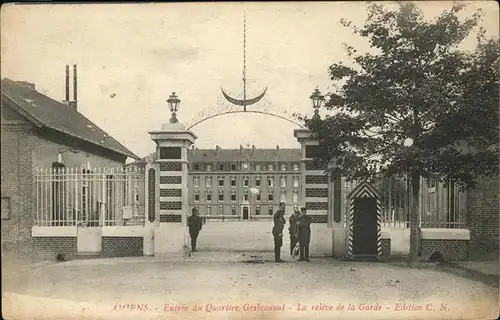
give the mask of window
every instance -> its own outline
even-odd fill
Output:
[[[247,187],[249,186],[249,178],[250,177],[246,176],[244,178],[244,186]]]
[[[274,201],[274,195],[272,190],[269,190],[268,197],[268,201]]]
[[[299,178],[298,176],[294,176],[293,179],[293,187],[295,188],[299,187]]]
[[[218,208],[218,214],[220,215],[224,215],[224,207],[223,205],[219,205]]]
[[[248,190],[244,190],[244,201],[248,201]]]
[[[268,169],[269,171],[273,171],[274,169],[274,168],[273,164],[268,164]]]
[[[274,185],[274,178],[272,177],[268,177],[268,187],[273,187]]]
[[[286,171],[287,169],[287,168],[286,164],[281,164],[281,169],[282,171]]]
[[[219,176],[218,179],[218,185],[219,187],[223,187],[224,185],[224,178],[223,176]]]
[[[199,187],[199,176],[195,176],[193,179],[193,183],[194,187]]]
[[[259,192],[256,196],[256,201],[261,201],[261,193],[259,190]]]
[[[255,164],[255,169],[256,171],[260,171],[261,169],[261,165],[259,164]]]
[[[231,170],[233,171],[237,170],[236,165],[237,164],[233,163],[231,165]]]
[[[200,169],[200,164],[199,163],[195,163],[194,165],[194,169],[195,171],[199,171]]]
[[[236,201],[236,193],[234,189],[232,190],[231,191],[231,200],[232,202]]]
[[[211,209],[211,205],[208,205],[206,209],[206,213],[207,215],[211,215],[212,214]]]
[[[293,166],[293,170],[295,171],[299,171],[299,164],[294,163]]]
[[[206,202],[211,202],[212,200],[212,196],[211,191],[206,191]]]
[[[2,197],[1,200],[1,219],[4,220],[9,220],[11,215],[10,197]]]
[[[255,180],[255,185],[256,187],[260,187],[261,185],[261,177],[259,176],[257,176]]]
[[[258,215],[260,215],[261,210],[260,205],[257,205],[256,208],[255,214]]]
[[[224,192],[223,190],[219,190],[218,200],[220,201],[224,201]]]
[[[208,164],[206,166],[206,171],[211,171],[211,166],[212,165]]]
[[[223,163],[219,163],[218,166],[218,170],[220,171],[224,171],[224,164]]]
[[[236,177],[235,176],[231,176],[231,186],[234,187],[236,186]]]
[[[231,207],[231,213],[232,215],[236,215],[236,207],[237,206],[233,205]]]
[[[284,190],[282,190],[280,198],[280,202],[286,202],[286,191]]]
[[[280,180],[281,184],[280,182],[282,188],[286,188],[286,177],[284,176],[282,176]]]
[[[205,182],[206,182],[205,186],[207,187],[205,188],[211,188],[212,186],[212,177],[207,176]]]
[[[195,202],[199,202],[200,197],[199,192],[199,190],[195,190],[194,195],[194,200]]]
[[[273,208],[274,207],[270,206],[268,208],[268,215],[272,216],[273,214]]]
[[[294,190],[292,196],[292,201],[293,203],[297,203],[298,201],[298,191],[296,190]]]

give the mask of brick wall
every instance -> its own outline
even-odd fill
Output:
[[[34,253],[41,257],[54,258],[60,253],[64,254],[65,258],[70,258],[76,254],[77,250],[77,237],[33,237],[33,245]]]
[[[309,210],[328,210],[328,202],[306,202],[305,205],[306,209]]]
[[[165,201],[160,201],[160,210],[182,210],[182,202],[180,201],[171,202]]]
[[[305,183],[308,184],[327,184],[328,182],[328,177],[325,175],[306,175],[305,178]]]
[[[160,184],[182,184],[182,177],[180,176],[160,176]]]
[[[391,239],[381,239],[382,256],[385,257],[391,256],[390,255],[391,243]]]
[[[160,214],[160,222],[182,222],[182,216],[177,214]]]
[[[102,237],[102,256],[107,257],[120,257],[139,256],[143,256],[143,237]]]
[[[446,261],[455,260],[464,260],[468,258],[469,244],[469,240],[453,240],[425,239],[421,239],[420,244],[421,256],[427,260],[435,251],[439,251],[443,256]]]
[[[17,120],[6,123],[2,117],[1,134],[1,195],[3,203],[7,202],[11,205],[9,209],[4,209],[1,226],[1,242],[2,254],[10,254],[29,255],[32,253],[33,245],[31,237],[31,228],[33,219],[32,214],[34,206],[33,201],[32,150],[35,140],[32,127],[27,121]]]
[[[493,178],[485,178],[477,179],[478,184],[475,189],[467,191],[467,225],[471,235],[470,244],[471,253],[495,252],[498,253],[499,247],[499,194],[499,177]]]
[[[308,214],[308,215],[311,219],[311,223],[327,223],[328,219],[327,215],[318,215]]]
[[[160,197],[181,197],[182,195],[182,189],[160,189]]]
[[[308,197],[328,197],[328,189],[324,188],[306,188],[305,191],[305,196]]]
[[[169,162],[165,163],[160,163],[160,171],[182,171],[182,163],[180,162]]]

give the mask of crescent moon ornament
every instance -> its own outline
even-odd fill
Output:
[[[221,88],[222,93],[227,100],[231,103],[235,105],[242,106],[246,107],[254,104],[258,102],[263,98],[267,91],[267,86],[261,94],[254,98],[248,99],[247,100],[244,96],[244,99],[237,99],[230,96],[226,93],[222,87]]]

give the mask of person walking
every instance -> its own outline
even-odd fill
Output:
[[[282,244],[283,229],[286,222],[284,217],[285,211],[285,203],[281,202],[279,208],[274,215],[274,224],[272,232],[274,239],[275,262],[283,262],[280,256]]]
[[[298,233],[298,239],[300,247],[300,256],[299,261],[309,261],[309,247],[311,232],[310,226],[311,222],[311,217],[307,216],[307,212],[306,208],[302,207],[301,210],[301,214],[299,218],[297,223]]]
[[[298,241],[297,236],[298,229],[297,228],[297,221],[301,213],[297,210],[295,210],[293,214],[290,216],[289,221],[289,226],[288,231],[289,229],[290,243],[290,255],[293,255],[293,251]]]
[[[202,221],[201,217],[198,216],[198,210],[195,208],[192,209],[192,214],[188,219],[188,224],[191,241],[191,251],[196,253],[197,238],[202,228]]]

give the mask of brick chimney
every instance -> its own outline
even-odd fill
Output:
[[[279,145],[277,145],[276,148],[277,151],[279,151]]]

